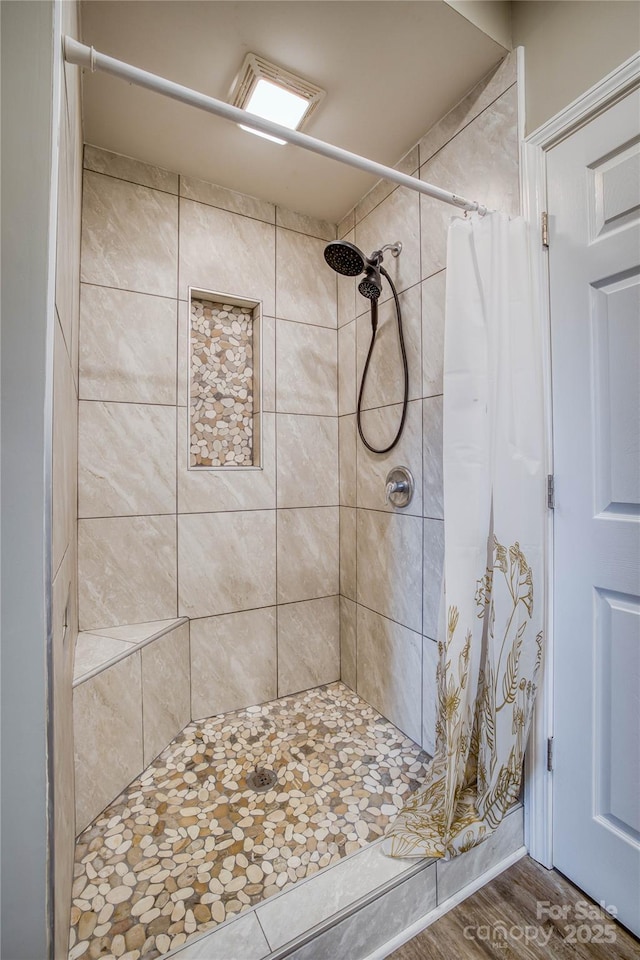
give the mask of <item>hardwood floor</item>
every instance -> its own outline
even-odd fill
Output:
[[[392,954],[387,960],[520,960],[640,960],[640,942],[601,911],[599,907],[556,871],[549,871],[529,858],[525,857]]]

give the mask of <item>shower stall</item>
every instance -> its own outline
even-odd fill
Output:
[[[453,862],[390,858],[381,851],[385,830],[420,784],[435,744],[437,623],[443,553],[442,434],[442,357],[447,224],[452,212],[429,182],[450,183],[449,170],[464,171],[464,193],[515,215],[519,209],[516,59],[511,55],[405,155],[393,176],[379,183],[336,225],[90,145],[84,144],[78,366],[78,633],[74,662],[75,842],[62,824],[56,938],[71,960],[112,957],[366,957],[436,910],[497,863],[522,853],[522,811],[516,807],[490,841]],[[108,58],[67,44],[77,61],[99,68]],[[73,878],[62,867],[73,844]],[[456,197],[458,208],[480,206]]]

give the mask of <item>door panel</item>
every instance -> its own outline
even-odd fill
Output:
[[[554,456],[556,507],[554,518],[554,703],[553,858],[556,866],[596,900],[616,905],[620,921],[640,935],[640,94],[635,91],[547,153],[549,222]]]

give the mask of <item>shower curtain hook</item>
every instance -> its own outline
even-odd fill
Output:
[[[96,53],[95,49],[92,45],[90,48],[90,69],[92,73],[96,71],[95,60],[95,53]]]

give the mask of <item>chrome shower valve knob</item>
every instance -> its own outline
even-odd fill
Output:
[[[391,503],[395,506],[400,508],[405,507],[409,504],[413,496],[414,488],[414,479],[410,470],[404,466],[396,466],[387,475],[385,486],[385,504]]]

